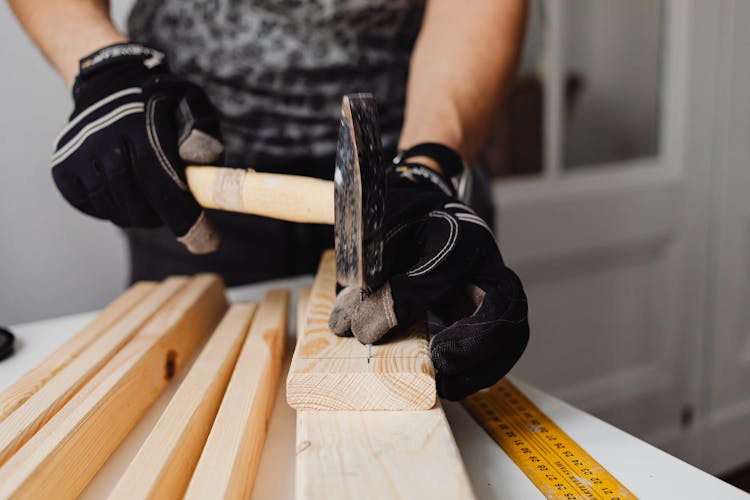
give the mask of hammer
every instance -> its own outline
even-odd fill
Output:
[[[337,279],[342,286],[357,286],[362,289],[375,287],[380,284],[382,268],[385,179],[382,148],[376,104],[372,94],[352,94],[343,96],[333,182],[302,176],[262,173],[249,170],[208,166],[188,166],[186,172],[189,188],[200,205],[207,208],[257,215],[294,222],[328,224],[334,224]]]

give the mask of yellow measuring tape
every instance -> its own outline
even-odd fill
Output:
[[[507,380],[503,380],[492,387],[468,397],[462,402],[472,416],[500,446],[548,499],[582,499],[621,500],[637,498],[563,431],[544,413]]]

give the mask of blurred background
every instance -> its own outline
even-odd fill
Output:
[[[750,3],[734,0],[708,2],[681,0],[535,0],[532,7],[518,82],[497,121],[486,155],[493,172],[499,238],[506,258],[525,281],[531,306],[532,338],[527,352],[513,374],[714,474],[732,473],[750,463],[750,195],[750,94]],[[47,167],[53,140],[70,111],[68,91],[22,32],[5,3],[0,4],[0,57],[5,71],[0,86],[2,172],[5,189],[0,198],[0,323],[12,324],[102,307],[124,289],[127,273],[124,240],[114,227],[79,215],[57,194]],[[121,26],[130,1],[116,1],[112,6]]]

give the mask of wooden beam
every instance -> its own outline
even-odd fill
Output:
[[[295,496],[297,500],[394,499],[428,498],[432,500],[474,499],[474,495],[456,444],[441,406],[437,404],[432,410],[387,412],[379,411],[301,411],[297,413],[297,434]]]
[[[208,498],[248,498],[251,493],[258,467],[268,424],[276,394],[284,351],[288,309],[288,291],[273,290],[268,292],[258,309],[241,352],[207,441],[185,495],[185,499],[200,500]]]
[[[439,404],[427,411],[398,411],[394,412],[372,411],[320,411],[310,410],[297,412],[297,430],[295,496],[297,500],[342,500],[352,498],[367,500],[385,498],[396,499],[428,498],[435,500],[474,499],[469,480],[443,410]],[[298,337],[304,333],[307,310],[305,293],[301,292],[298,304],[297,329]]]
[[[335,301],[336,272],[334,252],[328,251],[323,254],[311,295],[305,330],[298,337],[287,381],[287,400],[289,405],[298,410],[312,409],[321,410],[424,410],[434,407],[436,399],[434,370],[424,329],[416,325],[380,344],[365,346],[352,337],[344,338],[335,336],[328,327],[328,320]]]
[[[309,305],[312,291],[312,287],[307,286],[299,289],[296,313],[296,333],[298,338],[302,336],[305,332]]]
[[[94,340],[35,393],[31,396],[0,424],[0,466],[26,442],[88,381],[133,337],[149,318],[187,283],[187,278],[169,278],[133,308]]]
[[[158,284],[151,282],[137,282],[118,298],[103,310],[93,321],[64,343],[34,368],[25,374],[17,381],[0,393],[0,423],[34,394],[56,374],[67,365],[87,347],[118,320],[155,289]]]
[[[197,359],[155,426],[116,486],[109,498],[127,500],[134,498],[145,499],[175,499],[182,498],[204,446],[255,311],[255,304],[234,304],[226,314]]]
[[[67,404],[0,468],[0,498],[73,498],[77,496],[157,397],[183,363],[214,328],[227,308],[223,285],[218,277],[211,275],[197,275],[153,317]]]

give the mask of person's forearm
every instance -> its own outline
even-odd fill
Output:
[[[26,31],[34,42],[58,71],[69,86],[78,72],[78,63],[81,58],[105,46],[128,39],[114,27],[109,15],[109,0],[7,0],[10,6]]]
[[[524,31],[527,4],[526,0],[429,0],[421,30],[412,55],[407,92],[405,115],[399,146],[401,150],[422,142],[440,142],[458,151],[466,162],[471,163],[483,147],[502,100],[512,82]]]

